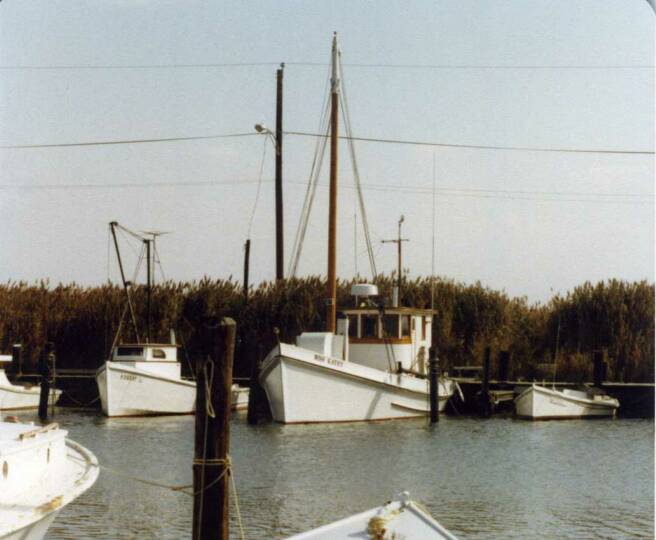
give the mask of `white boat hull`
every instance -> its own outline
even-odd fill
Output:
[[[119,362],[106,362],[98,371],[96,375],[103,413],[108,416],[140,416],[174,414],[191,414],[195,411],[196,389],[196,382],[172,378],[124,365]]]
[[[538,420],[584,418],[593,417],[614,417],[620,402],[607,396],[602,398],[592,399],[586,397],[584,392],[551,389],[534,384],[522,392],[515,400],[515,410],[516,416],[521,418]]]
[[[250,391],[249,388],[241,387],[236,384],[232,384],[231,409],[234,411],[243,411],[248,409],[249,395]]]
[[[12,448],[5,454],[0,450],[4,464],[3,491],[0,495],[0,508],[2,508],[0,523],[0,540],[40,540],[45,537],[48,528],[62,508],[73,501],[93,485],[97,479],[99,471],[97,459],[91,452],[74,442],[64,438],[66,433],[55,424],[44,428],[33,427],[38,433],[21,441],[17,436]],[[20,429],[29,431],[32,426],[26,425],[16,426]],[[2,424],[0,428],[6,432],[6,424]]]
[[[457,538],[447,530],[430,515],[427,510],[415,502],[410,500],[406,491],[384,505],[343,519],[307,532],[292,536],[287,540],[341,540],[373,538],[388,539],[457,540]]]
[[[0,411],[36,408],[39,406],[40,394],[40,386],[35,386],[27,387],[27,386],[12,384],[7,378],[4,370],[0,370]],[[54,404],[61,394],[61,391],[56,389],[52,389],[49,398]]]
[[[425,416],[429,413],[428,381],[408,375],[392,373],[318,354],[313,351],[282,343],[271,352],[263,364],[260,381],[267,394],[274,420],[283,423],[302,423],[368,421]],[[454,390],[454,382],[448,379],[440,381],[439,411],[443,411]]]

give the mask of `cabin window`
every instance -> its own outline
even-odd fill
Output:
[[[378,338],[378,315],[365,315],[367,314],[361,316],[361,338]]]
[[[401,318],[401,337],[410,337],[410,316],[408,315],[401,315],[400,320]]]
[[[3,477],[5,480],[8,476],[8,464],[6,460],[3,464],[2,473],[3,473]]]
[[[396,314],[389,314],[383,316],[383,338],[399,338],[399,316]]]
[[[358,316],[356,315],[348,315],[349,327],[348,334],[349,332],[349,337],[353,338],[357,338],[358,336]]]
[[[424,318],[422,315],[422,326],[421,337],[422,341],[425,341],[426,339],[426,325],[427,321],[425,316]]]
[[[116,354],[118,356],[143,356],[143,347],[118,347]]]
[[[153,348],[152,353],[153,358],[161,359],[165,359],[166,358],[166,354],[164,350],[160,349],[154,349]]]

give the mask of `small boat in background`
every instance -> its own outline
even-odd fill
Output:
[[[403,492],[391,501],[381,506],[301,534],[290,537],[289,540],[345,540],[355,538],[385,540],[400,539],[413,539],[429,540],[436,539],[457,540],[455,536],[438,523],[422,506],[411,500],[407,492]]]
[[[36,408],[39,406],[40,394],[40,388],[38,385],[21,384],[14,384],[10,382],[7,376],[5,366],[11,362],[11,355],[0,355],[0,411]],[[49,398],[55,403],[61,394],[61,390],[51,389]]]
[[[191,414],[195,411],[196,383],[181,378],[181,365],[177,358],[177,345],[167,344],[122,344],[114,348],[111,359],[98,369],[96,376],[103,413],[108,416],[143,416],[163,414]]]
[[[0,425],[0,466],[2,471],[0,481],[0,540],[41,540],[61,509],[78,497],[93,485],[99,475],[99,466],[96,458],[89,450],[66,438],[67,432],[54,423],[43,427],[22,423],[2,421]]]
[[[249,396],[250,390],[248,387],[242,387],[237,384],[233,384],[231,388],[232,394],[231,410],[236,411],[242,411],[248,409]]]
[[[181,365],[178,359],[178,346],[175,342],[175,334],[171,330],[171,343],[159,343],[151,341],[151,291],[154,278],[152,269],[156,261],[155,239],[162,232],[146,232],[153,238],[144,237],[121,226],[116,222],[110,222],[110,229],[113,236],[127,304],[117,330],[108,360],[95,372],[103,413],[108,416],[140,416],[174,414],[191,414],[195,411],[196,384],[193,380],[182,379]],[[130,292],[131,283],[126,280],[120,255],[116,234],[116,229],[126,231],[143,242],[146,262],[146,298],[147,316],[145,341],[140,340]],[[121,335],[123,319],[128,312],[131,317],[137,343],[121,343],[119,339]]]
[[[608,395],[598,388],[586,388],[581,390],[548,388],[534,383],[518,395],[514,400],[516,417],[537,420],[600,417],[614,417],[620,405],[618,400]]]

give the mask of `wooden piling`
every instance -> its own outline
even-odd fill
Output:
[[[230,419],[232,374],[236,328],[234,320],[230,318],[224,318],[221,323],[210,329],[204,331],[212,333],[207,336],[203,358],[197,362],[196,371],[197,389],[195,427],[195,450],[193,468],[194,494],[192,538],[196,540],[229,540],[229,487],[231,471],[228,452],[229,446],[229,423]]]
[[[48,416],[48,400],[50,393],[50,387],[52,374],[54,366],[54,344],[51,342],[46,342],[44,350],[43,350],[39,360],[39,373],[41,378],[40,385],[40,397],[38,411],[39,418],[43,421],[47,420]]]
[[[430,411],[430,424],[437,423],[439,420],[439,370],[437,353],[437,349],[434,347],[430,347],[429,354],[429,389]]]
[[[479,413],[481,416],[486,418],[491,416],[491,406],[489,389],[489,385],[491,365],[491,351],[490,347],[485,347],[481,390],[478,397]]]
[[[604,356],[603,351],[593,351],[593,385],[598,388],[602,388],[605,374],[605,367]]]
[[[23,358],[22,351],[22,344],[14,344],[12,348],[12,356],[11,369],[14,376],[19,377],[22,375]]]
[[[505,350],[499,352],[498,357],[497,381],[501,382],[508,380],[510,360],[510,352]]]

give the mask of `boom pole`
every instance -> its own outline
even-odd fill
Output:
[[[115,228],[118,224],[115,220],[110,223],[110,228],[112,235],[116,253],[123,286],[125,293],[129,310],[137,341],[138,342],[140,341],[135,314],[130,295],[129,288],[130,282],[126,280],[118,243]]]

